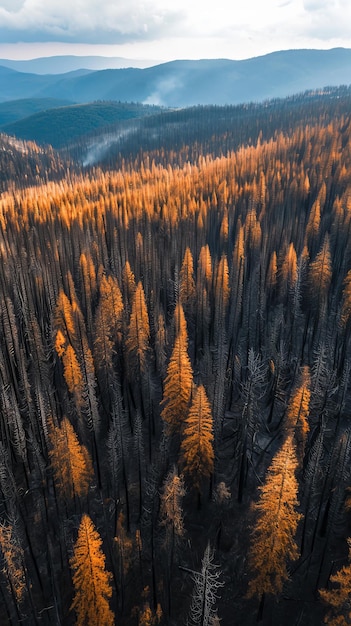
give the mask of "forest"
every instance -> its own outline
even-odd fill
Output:
[[[351,553],[351,236],[351,90],[344,88],[246,107],[203,107],[145,117],[123,148],[120,144],[94,167],[84,168],[78,160],[90,142],[62,152],[1,136],[0,250],[2,269],[0,276],[0,619],[1,625],[156,626],[312,625],[350,623]]]

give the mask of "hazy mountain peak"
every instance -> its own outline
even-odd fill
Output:
[[[318,89],[328,85],[335,86],[351,83],[351,49],[336,48],[331,50],[285,50],[241,61],[224,59],[180,60],[163,63],[142,69],[136,68],[110,69],[98,70],[80,73],[42,75],[25,73],[16,73],[6,68],[1,68],[2,88],[0,100],[12,100],[18,98],[62,98],[78,102],[87,102],[95,100],[111,100],[140,102],[165,106],[180,107],[202,104],[234,104],[251,101],[256,102],[271,98],[283,97],[311,89]],[[62,62],[60,67],[63,72]]]

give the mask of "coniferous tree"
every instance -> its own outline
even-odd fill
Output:
[[[197,276],[197,283],[202,287],[206,286],[208,289],[211,285],[212,281],[212,262],[210,250],[208,243],[207,245],[202,246],[200,251],[198,263]]]
[[[316,256],[315,260],[310,263],[309,270],[309,284],[313,294],[313,301],[317,310],[318,308],[322,309],[322,314],[327,301],[332,275],[332,263],[329,239],[328,235],[326,235],[322,246]]]
[[[166,430],[169,435],[175,432],[180,432],[183,428],[187,413],[191,395],[193,377],[193,373],[190,360],[187,349],[188,345],[188,340],[186,324],[182,306],[178,304],[175,313],[175,322],[177,334],[172,352],[167,369],[167,374],[164,383],[164,389],[162,403],[163,406],[161,414],[166,426]]]
[[[79,362],[74,349],[71,344],[68,344],[65,350],[62,354],[62,358],[64,370],[64,377],[69,391],[73,396],[78,409],[82,407],[84,402],[83,399],[84,385],[83,378]]]
[[[194,300],[195,294],[194,269],[193,268],[193,259],[191,251],[188,246],[185,251],[183,260],[182,265],[179,276],[180,280],[179,295],[180,301],[184,307],[188,307],[191,309]]]
[[[94,350],[94,358],[97,368],[103,375],[111,377],[111,371],[116,342],[121,338],[123,304],[122,295],[117,280],[111,276],[108,277],[104,274],[101,279],[99,290],[99,304],[96,310],[95,317]]]
[[[195,389],[188,416],[185,421],[185,424],[181,446],[181,457],[184,468],[184,472],[189,475],[190,480],[197,489],[201,488],[202,481],[212,475],[214,467],[213,432],[213,421],[210,404],[208,400],[204,386],[201,385]]]
[[[331,583],[334,583],[338,586],[331,589],[320,589],[319,592],[322,599],[331,608],[323,621],[332,626],[346,626],[350,623],[351,619],[350,594],[351,594],[351,562],[343,566],[337,573],[330,577]],[[349,549],[349,562],[351,558],[351,539],[348,539]]]
[[[72,577],[75,593],[71,608],[77,614],[77,626],[113,626],[115,622],[115,617],[109,606],[109,601],[112,595],[111,575],[105,568],[105,556],[102,550],[102,540],[89,516],[84,513],[79,527],[77,540],[74,546],[74,552],[70,562],[73,573]]]
[[[92,463],[87,448],[80,444],[77,436],[72,425],[65,416],[60,426],[52,427],[50,435],[51,447],[49,454],[54,474],[55,482],[60,492],[66,499],[70,500],[75,496],[82,497],[86,497],[93,475]]]
[[[72,305],[69,299],[63,290],[61,289],[58,296],[55,310],[54,315],[54,325],[56,332],[61,331],[66,340],[73,343],[76,336],[75,321],[74,321]]]
[[[145,296],[142,284],[139,280],[134,295],[126,345],[131,361],[137,369],[137,371],[144,372],[146,368],[146,356],[149,348],[150,332],[149,320]]]
[[[295,446],[292,439],[288,437],[274,458],[268,470],[264,485],[260,489],[260,497],[253,507],[254,511],[257,512],[257,520],[253,530],[249,559],[249,566],[253,573],[253,577],[249,584],[248,597],[256,596],[262,599],[267,594],[278,595],[282,591],[284,582],[288,579],[287,562],[296,560],[299,555],[298,549],[295,539],[298,523],[302,516],[296,510],[299,503],[297,499],[298,485],[295,475],[297,464]]]
[[[293,437],[297,448],[297,453],[299,461],[301,462],[303,458],[305,449],[307,436],[309,431],[309,425],[308,420],[310,397],[310,376],[309,369],[306,365],[301,372],[301,379],[298,385],[293,391],[288,406],[285,419],[285,426],[287,433]]]
[[[26,588],[26,576],[24,564],[24,551],[20,544],[13,527],[8,524],[0,524],[0,549],[3,565],[3,571],[6,575],[9,589],[13,594],[17,604],[20,606],[24,599]]]

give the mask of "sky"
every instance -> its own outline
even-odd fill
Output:
[[[220,58],[241,59],[254,57],[278,50],[302,48],[328,49],[335,47],[351,47],[351,0],[71,0],[0,0],[0,58],[24,59],[61,54],[116,56],[131,59],[148,59],[164,61],[178,59]]]

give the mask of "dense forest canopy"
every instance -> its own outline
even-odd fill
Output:
[[[197,141],[186,121],[178,126],[179,144],[174,147],[166,125],[149,152],[141,139],[138,151],[115,155],[115,169],[104,165],[85,171],[52,151],[52,177],[6,182],[0,200],[1,307],[0,312],[0,550],[2,555],[0,621],[5,624],[156,625],[277,624],[348,624],[350,490],[351,252],[351,139],[350,92],[346,90],[273,104],[251,117],[239,142],[228,122],[228,109],[198,110],[199,130]],[[13,161],[27,165],[28,151]],[[207,112],[211,120],[205,133]]]

